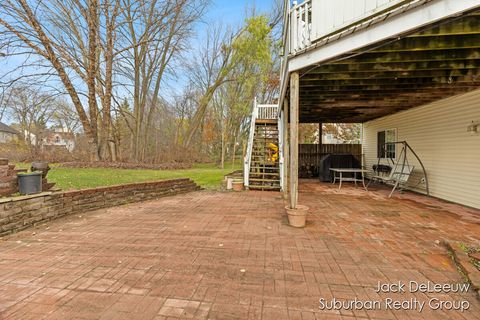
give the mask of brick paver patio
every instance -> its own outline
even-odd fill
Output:
[[[329,185],[305,182],[301,185],[300,202],[311,207],[307,228],[295,229],[288,226],[283,201],[278,193],[257,192],[225,193],[204,191],[68,217],[0,239],[0,319],[169,319],[180,318],[205,319],[480,319],[480,304],[472,291],[465,293],[408,293],[392,295],[377,294],[374,290],[378,282],[410,281],[444,283],[459,283],[463,280],[452,264],[444,248],[435,241],[446,238],[478,244],[480,235],[479,212],[415,195],[403,195],[387,200],[385,191],[367,192],[347,186],[340,191]],[[417,299],[424,302],[435,296],[442,300],[469,301],[470,307],[466,312],[442,310],[434,311],[426,307],[424,311],[355,310],[319,310],[319,299],[378,300],[388,296],[401,300]]]

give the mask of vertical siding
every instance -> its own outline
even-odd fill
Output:
[[[480,89],[473,92],[439,101],[368,122],[363,125],[363,151],[366,163],[369,169],[377,162],[377,132],[387,129],[396,128],[399,141],[406,140],[418,154],[425,165],[429,179],[431,195],[437,197],[476,208],[480,208],[480,134],[473,135],[467,134],[467,126],[473,121],[480,122]],[[415,184],[419,175],[419,165],[412,157],[408,158],[416,168],[411,186]]]

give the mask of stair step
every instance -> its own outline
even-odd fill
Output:
[[[278,143],[278,138],[263,138],[255,137],[254,142],[258,144],[262,144],[274,142],[272,143]]]
[[[262,136],[258,137],[260,136],[255,136],[254,139],[254,141],[259,141],[264,142],[266,140],[270,140],[277,141],[278,139],[278,137],[269,136],[269,137]]]
[[[278,124],[277,123],[263,124],[259,124],[257,123],[255,127],[258,128],[278,128]]]
[[[251,190],[269,191],[280,191],[280,186],[264,186],[254,185],[250,185],[249,188]]]
[[[251,172],[250,171],[250,176],[255,175],[261,175],[278,176],[279,178],[279,172],[274,173],[274,172],[267,173]]]
[[[264,166],[262,167],[263,164],[259,163],[256,163],[252,164],[251,170],[252,169],[257,169],[258,167],[258,170],[268,170],[272,171],[273,170],[278,171],[279,169],[279,167],[278,166],[270,167],[266,167]]]
[[[263,168],[261,169],[278,168],[279,164],[278,162],[271,164],[273,163],[269,163],[257,161],[252,161],[251,166],[252,168],[261,167]]]
[[[253,167],[258,166],[262,166],[266,168],[270,167],[271,168],[279,167],[278,166],[278,162],[274,163],[270,163],[265,161],[252,161],[251,166]]]
[[[264,179],[252,178],[248,180],[251,182],[265,182],[274,183],[274,182],[278,183],[281,181],[278,179]]]
[[[256,157],[260,157],[265,158],[273,156],[271,155],[267,152],[263,152],[259,150],[260,151],[254,151],[252,154],[252,156]]]
[[[267,151],[270,149],[267,147],[263,147],[265,148],[258,146],[256,147],[254,147],[253,150],[256,151]]]

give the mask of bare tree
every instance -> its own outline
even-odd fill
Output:
[[[79,90],[77,89],[68,70],[75,69],[75,65],[70,63],[61,42],[56,41],[50,25],[45,21],[49,21],[49,13],[56,9],[53,2],[38,2],[34,8],[31,3],[24,0],[6,0],[1,2],[0,7],[1,14],[0,24],[3,28],[2,33],[10,45],[23,49],[27,48],[40,57],[51,67],[55,70],[57,75],[71,99],[90,143],[92,160],[99,160],[97,128],[96,124],[97,106],[94,96],[95,92],[89,92],[88,108],[85,108],[80,98]],[[80,8],[93,15],[88,17],[89,25],[88,36],[93,38],[88,49],[90,59],[86,62],[87,66],[86,79],[90,79],[90,83],[87,83],[89,90],[93,90],[94,85],[91,81],[96,77],[96,60],[95,56],[96,48],[96,31],[98,18],[96,12],[97,0],[87,0],[87,8]],[[88,116],[85,109],[89,110]]]
[[[129,81],[128,86],[133,95],[133,116],[135,123],[132,134],[133,158],[137,161],[145,158],[152,118],[158,104],[161,85],[165,75],[174,61],[188,46],[188,41],[193,31],[193,25],[203,13],[208,1],[202,0],[137,1],[125,0],[124,18],[126,22],[120,29],[125,48],[130,46],[131,50],[123,50],[121,54],[121,62],[118,66],[120,74]]]
[[[47,127],[48,123],[52,120],[55,112],[55,97],[44,93],[30,86],[17,86],[10,89],[10,97],[7,109],[9,115],[19,126],[26,142],[30,149],[31,156],[37,156],[42,140],[42,136]]]
[[[53,102],[54,104],[54,111],[53,115],[51,119],[52,123],[56,126],[62,128],[68,132],[72,133],[76,133],[80,131],[81,125],[78,116],[75,111],[69,103],[63,99],[57,99]]]
[[[96,129],[94,133],[98,146],[98,158],[116,160],[116,149],[113,138],[111,112],[114,87],[113,83],[114,75],[113,67],[119,49],[116,44],[117,34],[116,28],[123,22],[118,18],[123,9],[120,0],[89,0],[86,6],[76,0],[50,0],[52,4],[47,16],[51,25],[50,29],[53,39],[59,44],[58,48],[62,58],[65,62],[76,74],[86,86],[89,109],[89,118],[92,126]]]
[[[190,147],[204,117],[217,89],[222,86],[225,82],[229,81],[228,77],[235,64],[233,57],[233,43],[236,35],[230,30],[224,30],[220,24],[210,29],[208,33],[209,35],[203,47],[194,61],[190,68],[191,72],[191,83],[196,85],[202,93],[198,101],[198,106],[196,112],[191,120],[187,136],[184,142],[184,147]]]
[[[7,110],[7,109],[11,96],[11,90],[7,90],[5,87],[1,87],[3,88],[0,88],[1,91],[0,96],[0,120],[1,122],[6,114]]]

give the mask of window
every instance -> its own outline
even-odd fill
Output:
[[[58,136],[55,137],[55,142],[58,143],[60,143],[60,137]]]
[[[377,158],[387,158],[396,159],[396,145],[392,142],[396,142],[396,129],[388,129],[388,130],[377,132]]]

